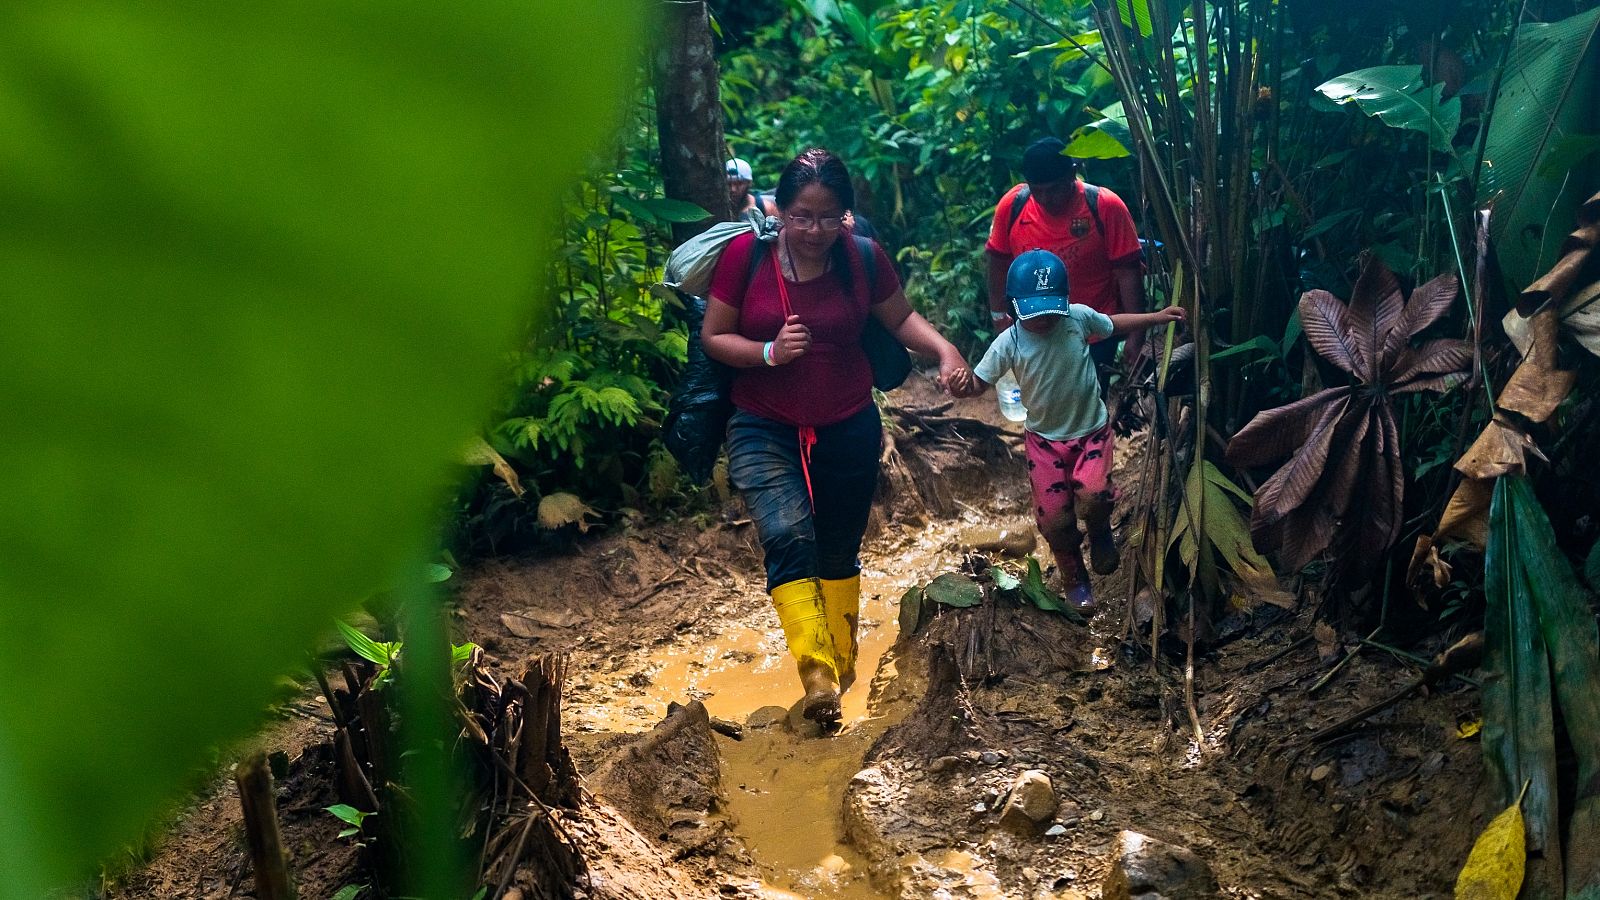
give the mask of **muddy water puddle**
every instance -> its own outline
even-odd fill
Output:
[[[877,900],[886,896],[868,881],[866,861],[845,841],[841,811],[844,792],[876,739],[908,711],[909,701],[883,698],[912,696],[913,691],[887,689],[898,679],[890,649],[897,636],[898,600],[907,588],[957,566],[963,535],[980,521],[975,510],[962,519],[887,535],[864,553],[857,684],[842,697],[842,729],[830,736],[818,736],[806,722],[786,728],[782,721],[802,692],[774,613],[766,604],[707,639],[658,649],[609,706],[573,710],[590,728],[613,732],[639,732],[654,726],[670,701],[701,700],[713,717],[738,723],[779,721],[776,726],[747,728],[742,741],[718,735],[731,820],[761,872],[768,896],[822,900]]]

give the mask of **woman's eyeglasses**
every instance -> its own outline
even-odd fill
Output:
[[[842,227],[843,218],[839,216],[816,217],[804,214],[786,215],[787,224],[801,230],[810,230],[815,226],[819,225],[823,231],[835,231]]]

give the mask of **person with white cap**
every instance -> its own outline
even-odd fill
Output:
[[[735,220],[740,218],[763,219],[772,212],[766,209],[761,197],[751,190],[753,179],[753,171],[750,163],[742,158],[733,157],[726,160],[725,169],[731,206]]]
[[[1052,550],[1068,604],[1087,615],[1096,609],[1080,550],[1083,538],[1076,521],[1080,512],[1086,521],[1094,570],[1103,576],[1117,569],[1118,558],[1110,523],[1113,495],[1111,476],[1114,436],[1099,388],[1091,347],[1117,335],[1136,334],[1160,324],[1184,320],[1182,307],[1172,306],[1155,312],[1106,314],[1069,299],[1067,267],[1055,253],[1035,248],[1018,254],[1009,266],[1003,287],[1014,322],[996,337],[966,384],[957,384],[951,393],[979,395],[1009,370],[1015,374],[1026,410],[1025,445],[1037,526]]]

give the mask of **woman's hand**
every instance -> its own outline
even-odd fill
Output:
[[[1173,305],[1157,311],[1154,314],[1157,318],[1159,322],[1182,322],[1185,318],[1185,313],[1183,308],[1177,305]]]
[[[938,383],[941,388],[953,396],[958,397],[968,396],[973,386],[973,376],[964,359],[951,347],[952,352],[942,355]]]
[[[802,324],[798,315],[790,315],[773,342],[772,359],[776,365],[785,365],[798,359],[807,352],[811,344],[811,334],[808,327]]]

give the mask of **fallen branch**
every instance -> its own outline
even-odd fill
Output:
[[[1361,650],[1365,643],[1376,637],[1382,626],[1380,624],[1379,628],[1375,628],[1364,640],[1348,651],[1342,659],[1329,671],[1310,687],[1306,693],[1315,694],[1328,684]]]
[[[1483,633],[1477,632],[1462,638],[1438,656],[1420,676],[1382,700],[1314,733],[1308,740],[1312,743],[1322,743],[1342,735],[1367,719],[1405,699],[1420,688],[1432,686],[1445,679],[1477,666],[1481,662],[1484,650]]]
[[[1307,635],[1284,647],[1270,656],[1262,660],[1250,663],[1244,667],[1241,674],[1249,674],[1269,667],[1299,649],[1313,642],[1315,638],[1311,635]]]

